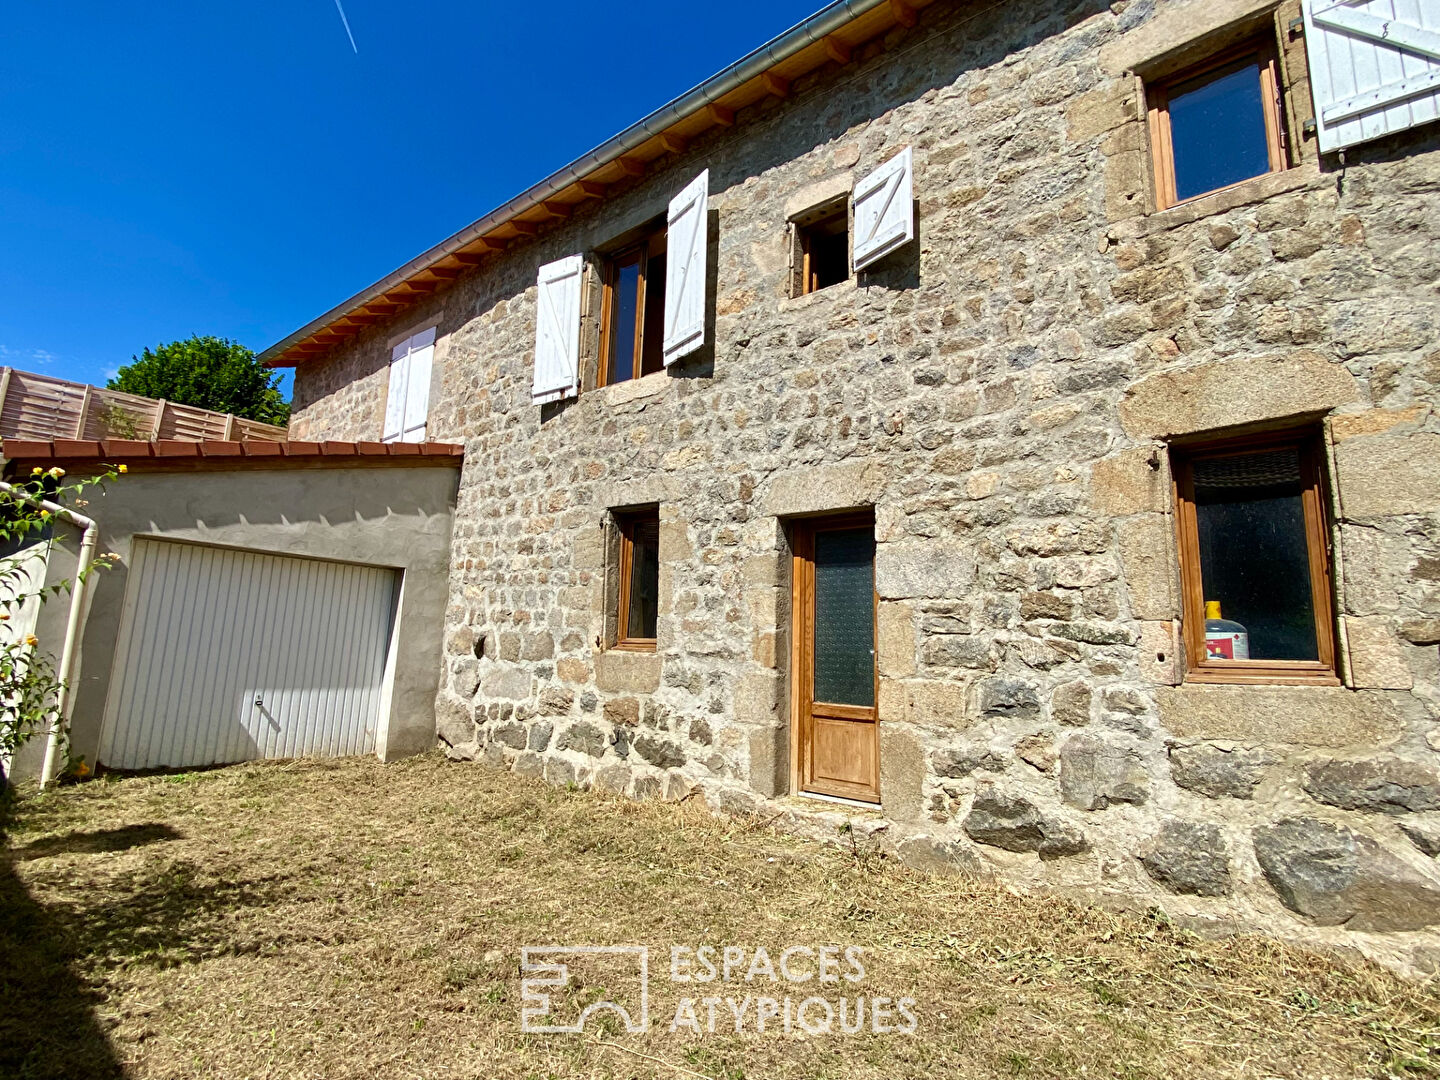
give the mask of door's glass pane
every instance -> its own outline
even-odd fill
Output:
[[[1238,69],[1226,68],[1178,86],[1169,94],[1169,112],[1177,198],[1182,200],[1269,172],[1270,167],[1259,64],[1253,61]]]
[[[625,637],[652,639],[656,637],[658,585],[658,525],[654,522],[637,522],[632,528],[631,539],[632,545],[628,624]]]
[[[1256,660],[1318,660],[1318,650],[1302,495],[1303,483],[1298,449],[1290,448],[1258,453],[1196,460],[1193,465],[1204,602],[1219,605],[1218,620],[1212,607],[1207,623],[1207,651],[1216,659],[1241,659],[1244,652]]]
[[[874,581],[873,574],[874,540],[871,528],[817,532],[815,539],[815,591],[814,700],[824,703],[874,706]]]
[[[611,334],[607,381],[613,383],[633,378],[639,280],[640,276],[638,259],[616,269],[611,318]]]

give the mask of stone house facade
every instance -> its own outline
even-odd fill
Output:
[[[912,863],[1161,906],[1178,918],[1354,946],[1402,967],[1433,969],[1440,950],[1440,294],[1440,125],[1420,123],[1322,154],[1299,2],[1179,0],[990,4],[890,4],[890,25],[728,117],[607,183],[599,195],[517,231],[337,343],[267,356],[297,366],[292,439],[379,439],[384,427],[394,342],[434,326],[426,437],[466,446],[454,528],[438,736],[453,756],[640,797],[699,793],[717,809],[761,809],[816,828],[845,821]],[[1192,485],[1215,439],[1296,438],[1313,466],[1310,555],[1320,655],[1305,667],[1208,668],[1201,637]],[[872,519],[878,805],[809,801],[799,732],[804,634],[796,543],[819,515],[859,512]],[[705,345],[671,366],[602,386],[603,260],[704,170],[709,174]],[[1188,201],[1162,191],[1153,89],[1189,64],[1255,36],[1273,46],[1285,166]],[[915,239],[829,288],[797,289],[797,223],[905,149],[912,153]],[[583,260],[577,395],[535,405],[538,269],[578,252]],[[626,649],[616,609],[626,510],[647,507],[658,523],[652,647]]]

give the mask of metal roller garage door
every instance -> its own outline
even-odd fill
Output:
[[[99,762],[113,768],[190,767],[254,759],[361,754],[374,751],[396,591],[395,570],[197,545],[137,538],[133,546],[125,612],[108,701]]]

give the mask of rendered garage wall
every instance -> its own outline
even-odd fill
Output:
[[[452,520],[458,469],[444,466],[381,466],[346,468],[266,468],[253,466],[221,471],[141,471],[134,469],[91,498],[84,511],[100,523],[100,550],[119,554],[119,565],[92,578],[89,616],[85,624],[72,719],[72,752],[95,761],[128,578],[133,538],[138,535],[393,567],[403,571],[396,637],[398,648],[390,706],[376,748],[386,760],[434,747],[434,703],[440,666]],[[43,642],[59,642],[63,635],[64,603],[48,603],[36,632]],[[62,543],[60,556],[52,557],[52,579],[72,573],[73,556]],[[18,774],[29,758],[16,762]]]

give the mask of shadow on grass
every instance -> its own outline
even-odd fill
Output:
[[[16,862],[63,854],[115,852],[163,841],[181,838],[181,834],[168,825],[157,823],[146,823],[105,830],[75,831],[58,836],[43,838],[13,850],[10,855]]]
[[[0,1076],[26,1080],[117,1078],[127,1075],[95,1013],[101,1002],[100,992],[83,984],[72,966],[73,955],[65,928],[41,905],[33,899],[15,873],[12,858],[0,855]]]
[[[26,871],[33,878],[51,878],[63,887],[60,900],[41,903],[16,873],[19,864],[57,855],[112,853],[180,837],[170,826],[156,823],[46,837],[17,849],[0,851],[0,1077],[22,1080],[84,1080],[129,1076],[98,1014],[101,1007],[115,1008],[104,987],[104,972],[122,965],[172,966],[255,949],[235,940],[230,913],[239,908],[271,905],[290,890],[281,877],[244,881],[217,881],[192,862],[160,860],[111,877],[87,891],[89,873],[85,862]],[[14,808],[0,805],[0,844]]]

